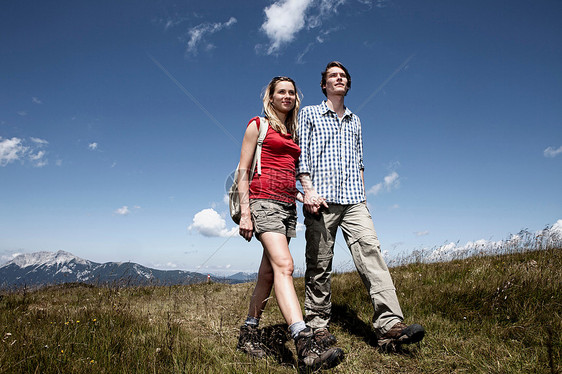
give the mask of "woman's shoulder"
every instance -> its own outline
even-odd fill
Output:
[[[248,122],[247,126],[248,126],[255,121],[259,128],[260,121],[260,117],[258,116],[254,116],[256,117],[252,117]]]
[[[247,127],[251,125],[251,124],[255,122],[258,130],[260,129],[260,124],[266,123],[265,124],[267,125],[268,123],[267,118],[263,117],[256,116],[256,117],[251,118],[247,125]]]
[[[259,117],[260,116],[256,116],[252,118],[251,118],[248,123],[247,126],[248,126],[254,122],[256,123],[258,130],[259,130],[261,122],[265,122],[265,118]]]

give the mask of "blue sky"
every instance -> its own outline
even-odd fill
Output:
[[[382,246],[389,257],[452,243],[502,240],[522,229],[539,230],[548,225],[562,225],[562,3],[557,1],[459,1],[372,0],[190,1],[57,1],[56,5],[39,1],[2,2],[0,16],[0,251],[2,263],[19,253],[64,250],[97,262],[132,261],[156,268],[221,273],[258,270],[261,253],[260,243],[229,236],[236,229],[228,217],[224,183],[237,164],[246,121],[261,113],[260,92],[274,75],[294,77],[303,96],[303,105],[318,104],[323,98],[319,85],[321,69],[331,60],[343,61],[352,74],[352,87],[345,104],[362,118],[368,199]],[[340,235],[335,252],[335,268],[350,269],[351,258]],[[304,266],[304,231],[290,244],[297,269]]]

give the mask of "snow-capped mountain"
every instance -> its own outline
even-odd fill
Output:
[[[91,264],[91,262],[80,258],[75,256],[68,252],[63,251],[53,252],[37,252],[29,254],[23,254],[19,255],[15,258],[11,262],[23,268],[31,266],[35,266],[42,265],[51,266],[57,264],[62,264],[73,261],[85,265]]]
[[[176,270],[168,271],[149,268],[135,263],[127,262],[123,263],[111,262],[101,264],[86,260],[64,251],[55,252],[39,252],[19,255],[9,262],[0,267],[0,287],[40,286],[45,285],[76,282],[94,284],[143,285],[156,285],[187,284],[198,283],[207,281],[207,275],[194,272]],[[213,281],[228,283],[239,283],[255,279],[255,274],[253,278],[249,276],[244,279],[226,277],[222,278],[212,277]]]

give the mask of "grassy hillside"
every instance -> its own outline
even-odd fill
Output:
[[[277,354],[267,359],[252,359],[236,351],[238,329],[245,316],[253,284],[228,285],[212,283],[187,286],[125,288],[76,285],[59,286],[33,291],[4,292],[0,301],[0,373],[292,373],[294,346],[286,337],[284,324],[274,299],[270,301],[261,323],[270,345],[277,347]],[[333,279],[334,316],[332,329],[346,353],[346,360],[331,373],[561,373],[562,290],[562,248],[521,253],[471,258],[443,263],[415,263],[391,269],[407,322],[418,322],[426,327],[427,335],[423,341],[400,352],[384,353],[374,348],[370,327],[372,307],[357,273],[336,274]],[[299,295],[303,295],[303,278],[295,280]]]

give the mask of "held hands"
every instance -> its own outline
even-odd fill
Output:
[[[317,193],[315,189],[308,173],[304,173],[299,175],[299,179],[304,190],[304,200],[303,202],[305,211],[311,214],[318,214],[322,207],[329,208],[325,198]]]
[[[253,224],[251,220],[251,216],[249,213],[245,214],[243,213],[241,216],[239,227],[239,233],[245,240],[249,241],[252,239],[253,233]]]
[[[306,211],[312,214],[318,214],[322,207],[329,208],[325,198],[314,191],[313,193],[305,193],[304,198],[304,207]]]

